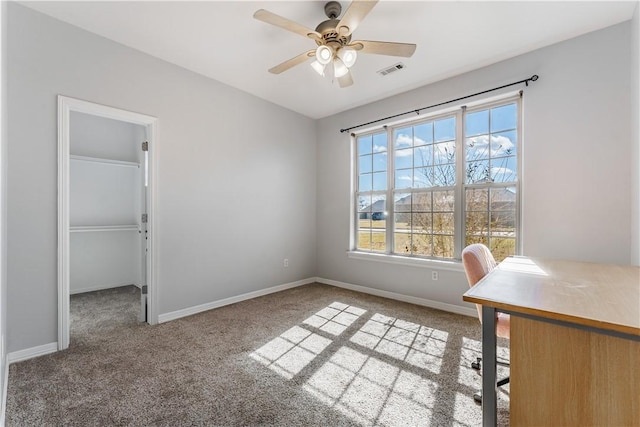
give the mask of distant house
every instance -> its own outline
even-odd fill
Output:
[[[386,211],[385,200],[379,200],[370,205],[365,207],[361,209],[359,215],[359,219],[367,219],[380,220],[384,219],[384,212]]]

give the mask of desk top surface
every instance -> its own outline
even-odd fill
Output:
[[[511,257],[506,259],[495,269],[464,294],[463,300],[517,313],[522,313],[544,318],[563,321],[595,328],[635,335],[640,335],[640,267],[619,265],[543,259],[522,257]]]

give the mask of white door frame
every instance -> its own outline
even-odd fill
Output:
[[[156,267],[154,246],[156,229],[155,214],[155,173],[156,157],[155,153],[158,141],[157,118],[145,115],[59,95],[58,100],[58,350],[68,349],[70,334],[70,317],[69,310],[70,288],[69,211],[70,139],[70,112],[79,112],[144,126],[147,132],[149,160],[148,164],[149,172],[148,199],[147,211],[148,215],[148,238],[147,277],[148,293],[147,297],[148,315],[148,324],[158,324],[158,293],[155,285]]]

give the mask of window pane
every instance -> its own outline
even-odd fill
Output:
[[[396,148],[405,148],[413,146],[412,127],[405,128],[394,130],[394,140]]]
[[[433,185],[442,187],[447,186],[451,186],[455,185],[455,164],[443,164],[445,165],[434,166],[434,172]]]
[[[386,151],[385,153],[375,154],[373,156],[373,170],[377,172],[380,171],[386,171],[387,169],[387,156]]]
[[[411,212],[411,203],[412,195],[409,193],[397,193],[394,198],[394,206],[395,212]]]
[[[416,255],[425,256],[433,256],[432,245],[432,236],[428,234],[414,234],[413,238],[412,253]]]
[[[370,212],[371,204],[372,202],[371,195],[360,195],[358,198],[358,212],[362,213],[360,214],[360,220],[368,217],[361,214],[364,213]]]
[[[485,159],[489,157],[490,150],[489,149],[489,139],[488,135],[481,135],[466,139],[465,150],[465,158],[467,162]]]
[[[493,134],[491,138],[491,157],[507,156],[511,155],[515,155],[516,149],[516,130],[512,131],[504,132]]]
[[[359,174],[372,172],[372,158],[369,154],[365,156],[361,156],[359,157],[358,170]]]
[[[413,156],[412,158],[413,150],[410,148],[404,148],[406,149],[396,150],[395,153],[395,163],[394,167],[396,170],[399,169],[409,168],[413,167]]]
[[[413,196],[413,212],[431,212],[431,208],[432,204],[431,201],[432,195],[429,191],[429,193],[415,193]]]
[[[394,244],[394,252],[400,254],[411,254],[411,233],[395,233],[394,236],[395,243]]]
[[[373,136],[373,152],[375,153],[379,153],[385,151],[386,153],[387,149],[387,138],[386,131],[385,133],[381,133],[374,135]]]
[[[465,172],[466,178],[466,182],[469,184],[489,182],[490,180],[490,176],[489,161],[486,160],[482,161],[469,162],[466,166],[466,170]]]
[[[385,190],[386,188],[386,179],[387,175],[386,172],[380,172],[376,173],[373,173],[373,189],[374,191],[378,191]]]
[[[489,110],[484,110],[482,111],[475,112],[466,115],[466,130],[465,132],[466,136],[473,136],[483,134],[487,134],[489,131]]]
[[[358,241],[357,248],[363,250],[367,250],[367,251],[371,250],[371,235],[370,230],[366,229],[368,230],[359,230],[358,233]]]
[[[516,104],[514,103],[503,106],[491,109],[491,132],[495,132],[505,130],[515,129],[517,122],[517,117]]]
[[[431,166],[433,163],[433,146],[431,145],[424,146],[418,147],[413,150],[414,156],[414,166],[417,168],[425,166]]]
[[[504,211],[491,212],[491,236],[502,237],[515,237],[515,212]]]
[[[483,244],[487,247],[489,245],[487,237],[477,236],[467,236],[465,242],[465,246],[467,246],[475,243],[479,243]]]
[[[425,144],[429,144],[433,142],[433,122],[422,124],[414,127],[414,146],[424,145]]]
[[[412,185],[412,181],[413,169],[404,169],[395,171],[395,188],[398,189],[410,188]]]
[[[455,160],[455,141],[450,141],[444,143],[434,144],[434,163],[437,164],[453,163]]]
[[[433,176],[434,168],[430,167],[421,167],[423,168],[416,169],[414,173],[414,177],[413,186],[415,188],[425,188],[433,186]]]
[[[488,208],[489,190],[486,188],[472,188],[466,190],[465,195],[466,211],[482,211],[486,212]]]
[[[386,197],[383,195],[376,195],[371,197],[373,202],[371,206],[370,211],[372,215],[372,219],[375,219],[376,213],[379,220],[381,215],[383,215],[386,211]]]
[[[359,191],[368,191],[372,190],[372,174],[363,174],[359,176],[359,183],[358,187]]]
[[[373,136],[370,135],[366,136],[358,137],[358,153],[359,155],[368,154],[372,153],[372,137]]]
[[[509,256],[515,255],[515,239],[503,238],[491,238],[489,247],[493,255],[497,262],[501,262],[505,258]]]
[[[434,211],[454,211],[454,191],[433,191],[433,197]]]
[[[433,235],[433,256],[441,257],[446,258],[453,258],[454,252],[454,236],[437,235]]]
[[[467,237],[472,236],[488,236],[489,232],[489,214],[486,212],[467,212],[466,216],[465,229]]]
[[[454,234],[454,213],[433,213],[433,234]]]
[[[497,189],[491,189],[490,196],[491,203],[491,211],[511,211],[515,212],[516,204],[516,191],[515,187],[507,187],[509,188]]]
[[[494,182],[515,182],[517,179],[517,174],[516,170],[517,168],[516,157],[504,157],[491,160],[491,180]]]
[[[419,232],[423,231],[427,233],[431,233],[432,227],[432,213],[414,213],[411,217],[411,225],[413,232]]]
[[[434,121],[434,127],[435,141],[437,142],[451,140],[455,139],[455,117]]]
[[[371,235],[371,248],[373,251],[384,252],[386,251],[386,233],[383,231],[373,231]]]

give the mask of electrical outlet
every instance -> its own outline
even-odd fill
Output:
[[[288,268],[289,264],[289,260],[285,258],[283,262],[283,264],[284,268]]]
[[[438,276],[439,276],[437,271],[432,271],[432,280],[436,281],[437,279],[438,281]]]

